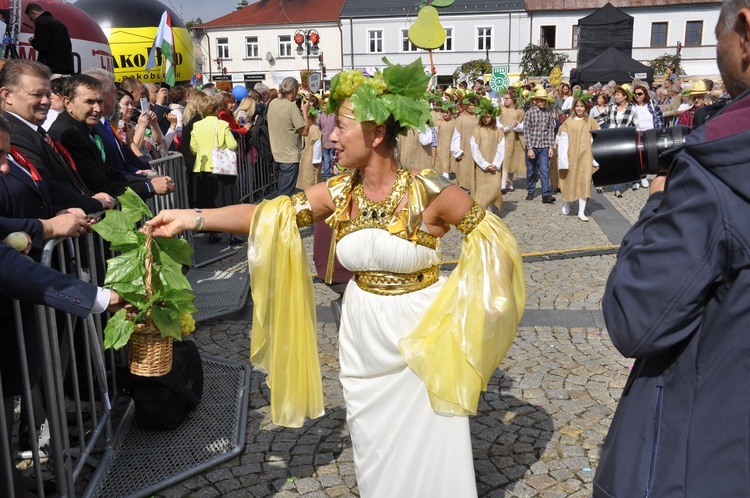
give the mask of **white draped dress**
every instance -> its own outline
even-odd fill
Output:
[[[412,332],[445,283],[442,276],[436,283],[422,290],[395,296],[383,296],[364,291],[353,280],[349,283],[344,298],[340,332],[340,374],[353,446],[358,485],[362,498],[471,498],[477,496],[468,417],[438,415],[432,410],[425,384],[406,363],[398,348],[398,340]],[[438,251],[389,234],[387,230],[367,227],[342,236],[337,246],[337,255],[343,266],[352,271],[381,271],[397,273],[411,273],[438,264],[440,259]]]

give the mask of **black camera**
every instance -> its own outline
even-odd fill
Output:
[[[657,174],[667,170],[671,161],[672,155],[668,154],[659,159],[663,152],[683,145],[687,136],[691,130],[686,126],[676,126],[672,127],[640,131],[632,127],[604,129],[591,132],[593,138],[592,149],[593,157],[600,166],[593,176],[593,182],[596,187],[618,184],[624,184],[638,181],[643,176],[650,174]]]

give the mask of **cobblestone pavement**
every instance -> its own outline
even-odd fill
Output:
[[[515,343],[493,377],[479,405],[479,414],[471,419],[475,470],[480,497],[590,497],[591,484],[602,443],[632,362],[614,350],[605,330],[595,327],[568,328],[554,325],[555,314],[599,310],[604,284],[615,259],[609,239],[596,219],[598,213],[618,214],[623,225],[633,223],[647,197],[647,189],[628,191],[618,200],[609,192],[594,196],[596,210],[586,224],[573,215],[561,215],[561,199],[554,205],[541,204],[541,196],[529,202],[516,182],[517,191],[505,195],[502,218],[515,235],[523,253],[554,254],[585,247],[593,250],[590,256],[532,260],[525,264],[529,310],[549,310],[553,323],[533,323],[520,327]],[[163,491],[157,497],[310,497],[358,497],[352,451],[338,376],[338,338],[328,306],[335,295],[322,284],[315,283],[316,299],[319,309],[319,341],[327,415],[296,429],[281,428],[271,423],[268,404],[269,394],[262,372],[253,369],[245,451],[241,456]],[[203,353],[248,362],[250,321],[244,320],[214,320],[200,323],[194,337]],[[462,237],[453,229],[442,241],[443,260],[457,260]],[[226,268],[244,269],[245,263],[242,247],[238,255],[216,264]],[[607,246],[610,251],[596,251]]]

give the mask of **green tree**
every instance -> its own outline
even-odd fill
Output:
[[[197,19],[192,19],[184,23],[187,30],[189,30],[194,27],[203,24],[203,22],[199,16]]]
[[[683,75],[686,73],[680,64],[680,56],[676,54],[665,54],[656,58],[649,63],[655,74],[665,74],[668,66],[673,64],[677,67],[675,73],[679,75]]]
[[[473,82],[477,79],[482,77],[485,74],[492,74],[492,65],[489,61],[481,59],[469,61],[463,64],[456,69],[453,74],[453,80],[456,85],[460,82],[463,81],[467,82],[468,86],[471,87]]]
[[[539,76],[548,75],[552,70],[556,64],[563,63],[568,60],[568,55],[564,53],[555,53],[550,47],[537,45],[531,43],[522,51],[521,68],[522,71],[521,78],[529,76]]]

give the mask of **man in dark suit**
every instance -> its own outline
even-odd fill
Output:
[[[116,196],[121,194],[127,187],[131,187],[141,198],[145,199],[156,194],[165,194],[174,191],[174,185],[170,177],[157,177],[151,180],[133,177],[128,178],[106,165],[106,151],[102,139],[93,132],[93,128],[100,120],[103,100],[101,83],[97,79],[87,75],[74,75],[65,82],[63,99],[65,106],[65,112],[61,113],[51,127],[49,133],[54,140],[60,142],[70,153],[77,166],[78,170],[86,185],[95,190],[101,190]]]
[[[140,171],[151,171],[151,166],[146,158],[137,156],[132,149],[121,142],[111,127],[109,120],[116,111],[117,105],[117,92],[112,73],[100,68],[90,68],[83,73],[93,77],[102,83],[102,101],[101,116],[99,122],[93,127],[94,133],[102,139],[106,155],[105,162],[108,167],[120,172],[128,177],[136,175]]]
[[[100,313],[106,309],[112,313],[123,307],[125,303],[114,291],[103,289],[60,273],[49,267],[38,264],[4,243],[0,243],[0,304],[7,305],[12,298],[28,303],[47,305],[79,317],[85,317],[92,313]],[[14,398],[20,391],[18,352],[15,343],[15,334],[9,333],[0,334],[0,374],[2,378],[4,415],[6,421],[13,419]],[[24,230],[37,247],[42,244],[45,235],[50,231],[44,221],[37,220],[0,218],[0,240],[4,239],[10,232]],[[23,479],[13,467],[13,483],[5,482],[5,474],[0,471],[0,489],[5,490],[12,486],[16,497],[37,496],[30,491],[35,484]],[[0,120],[0,177],[10,174],[7,156],[10,146],[10,128],[5,120]],[[25,337],[28,358],[35,355],[34,340]],[[11,456],[0,451],[0,468],[4,468]],[[85,231],[86,221],[84,216],[81,224],[75,232]],[[12,435],[12,424],[6,424],[8,441]]]
[[[35,23],[34,35],[30,40],[31,45],[38,53],[38,61],[48,66],[53,73],[68,75],[74,73],[73,57],[71,40],[66,26],[61,22],[53,17],[51,13],[43,9],[38,3],[28,3],[24,13]]]
[[[36,62],[22,59],[14,59],[7,62],[0,72],[0,96],[5,100],[5,110],[2,115],[9,121],[12,130],[11,145],[30,161],[39,172],[48,186],[53,207],[58,210],[74,207],[78,207],[89,213],[111,208],[113,204],[113,198],[105,192],[93,193],[86,185],[73,164],[69,163],[41,126],[47,116],[50,104],[49,68]]]

